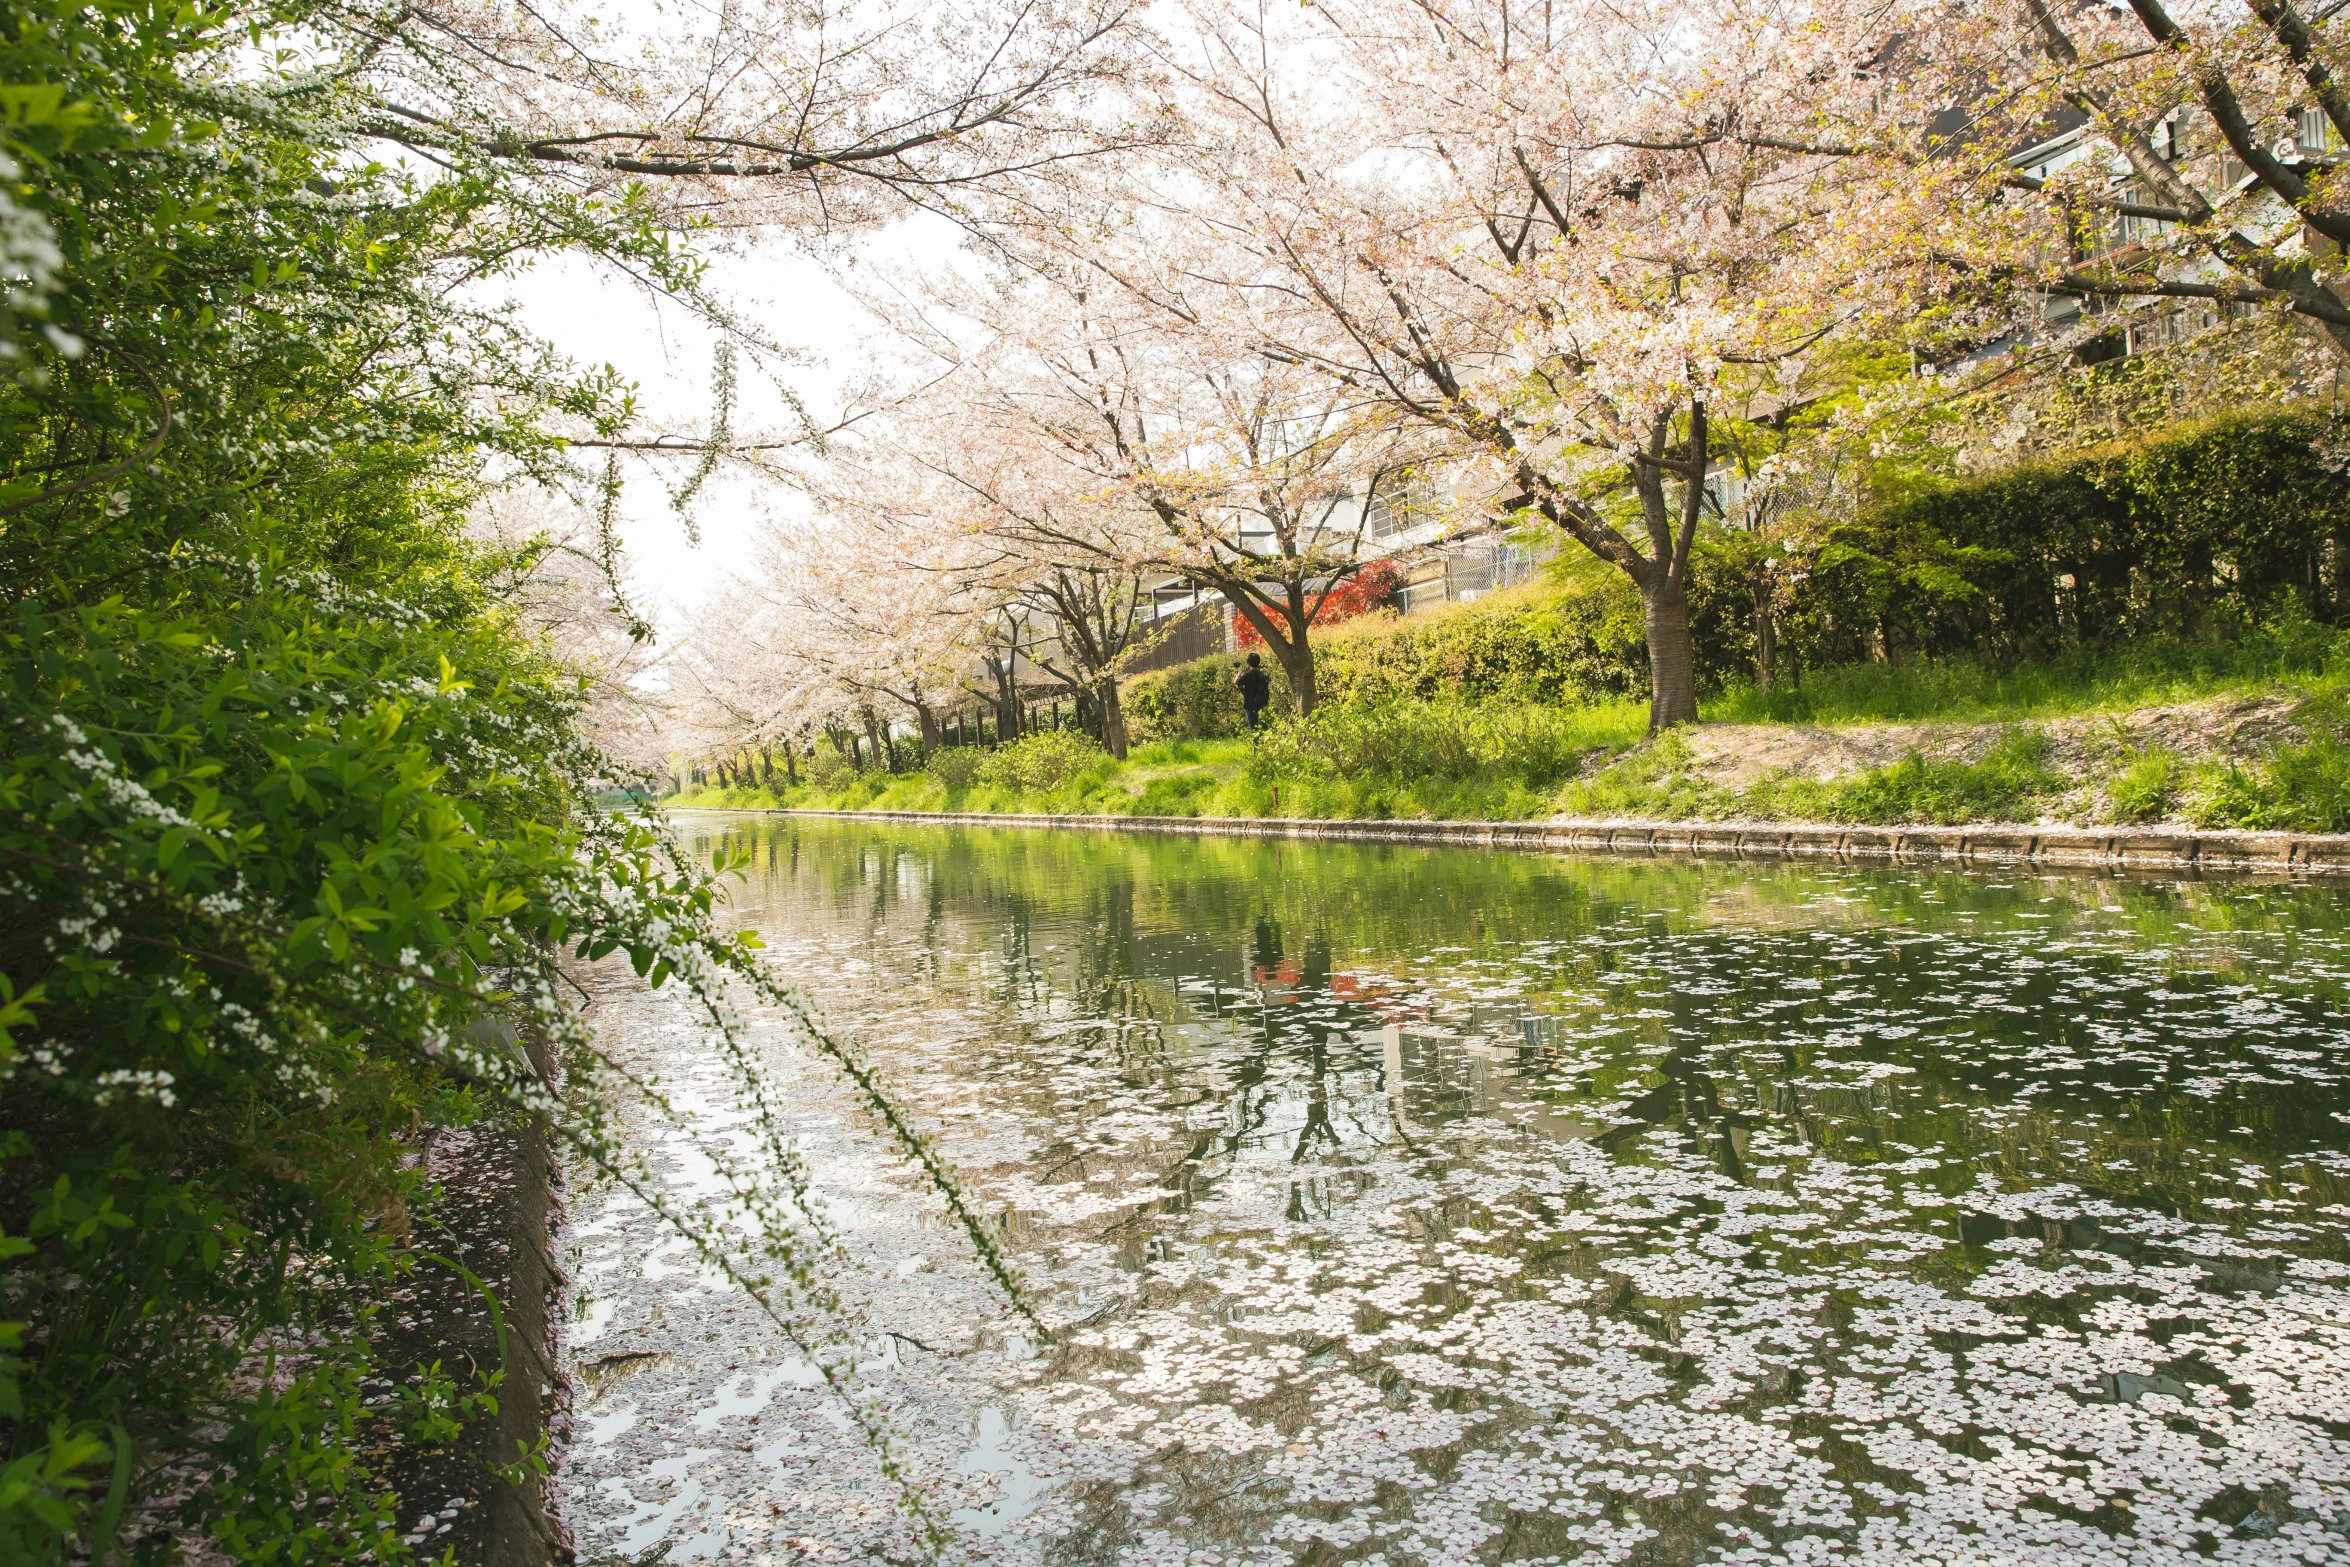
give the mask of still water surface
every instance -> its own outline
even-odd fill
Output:
[[[2350,1562],[2350,908],[2339,889],[1667,862],[697,817],[683,827],[704,854],[731,838],[754,852],[737,909],[838,1028],[864,1043],[1006,1233],[1054,1338],[1041,1343],[989,1288],[965,1245],[820,1065],[779,1052],[802,1147],[856,1268],[844,1288],[860,1389],[893,1420],[898,1464],[928,1494],[954,1560],[1063,1563],[1812,1562]],[[819,1378],[633,1203],[605,1189],[577,1197],[570,1234],[583,1391],[563,1483],[586,1561],[914,1561],[918,1532]],[[685,1012],[602,977],[598,1022],[617,1050],[664,1075],[705,1136],[734,1136],[742,1119]],[[710,1196],[708,1166],[649,1119],[637,1135],[680,1191]]]

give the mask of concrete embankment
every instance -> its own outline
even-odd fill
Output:
[[[495,1412],[476,1411],[458,1440],[445,1444],[402,1443],[386,1454],[386,1477],[400,1496],[399,1525],[423,1561],[437,1560],[445,1549],[467,1567],[546,1567],[576,1559],[567,1531],[551,1505],[547,1477],[533,1472],[528,1457],[557,1458],[541,1444],[562,1437],[569,1392],[558,1349],[561,1279],[553,1259],[551,1227],[558,1217],[560,1174],[542,1125],[526,1117],[495,1113],[469,1125],[431,1128],[420,1153],[423,1172],[441,1194],[414,1243],[425,1256],[400,1283],[379,1317],[379,1353],[386,1372],[403,1378],[436,1361],[461,1394],[477,1389],[479,1374],[503,1372],[494,1391]],[[531,1040],[528,1054],[542,1076],[552,1069],[543,1042]]]
[[[2350,835],[2001,824],[1877,827],[1777,822],[1688,823],[1563,819],[1522,822],[1217,818],[870,811],[789,810],[754,813],[939,825],[1054,828],[1163,834],[1442,845],[1535,851],[1767,859],[1818,858],[1865,863],[1984,865],[2190,876],[2267,876],[2350,881]]]

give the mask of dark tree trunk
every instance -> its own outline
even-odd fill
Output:
[[[787,739],[783,747],[787,786],[796,788],[798,781],[796,771],[796,761],[797,741]]]
[[[989,658],[988,662],[995,690],[991,703],[996,713],[996,739],[999,744],[1019,738],[1023,731],[1021,705],[1012,661]]]
[[[1302,628],[1293,646],[1281,652],[1281,660],[1288,682],[1291,698],[1297,714],[1302,717],[1311,715],[1318,703],[1317,675],[1312,648]]]
[[[1701,509],[1708,443],[1702,406],[1692,403],[1689,427],[1676,464],[1673,421],[1662,413],[1655,420],[1647,447],[1647,460],[1633,463],[1632,479],[1648,534],[1649,551],[1617,561],[1641,592],[1651,672],[1651,735],[1696,720],[1695,661],[1684,583]],[[1668,476],[1677,470],[1681,479],[1677,506],[1669,491]]]
[[[1129,749],[1129,739],[1123,715],[1120,695],[1115,677],[1103,679],[1098,689],[1098,702],[1101,716],[1102,742],[1112,756],[1120,760],[1126,759]]]
[[[1654,735],[1679,724],[1697,721],[1694,676],[1694,651],[1685,595],[1679,582],[1659,574],[1663,579],[1643,592],[1647,643],[1650,656],[1652,687],[1650,731]]]
[[[1755,654],[1758,690],[1766,696],[1772,689],[1776,672],[1777,652],[1775,617],[1772,606],[1772,590],[1767,580],[1755,589]]]

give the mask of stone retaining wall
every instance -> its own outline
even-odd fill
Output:
[[[1208,818],[878,811],[762,811],[767,814],[948,825],[1069,828],[1126,832],[1402,843],[1625,854],[1765,858],[1819,857],[1864,862],[2012,865],[2189,875],[2263,875],[2350,881],[2350,835],[1993,825],[1977,827],[1863,827],[1771,822],[1677,823],[1560,819],[1520,822]]]

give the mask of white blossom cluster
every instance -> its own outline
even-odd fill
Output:
[[[116,1069],[99,1074],[95,1081],[97,1086],[93,1098],[100,1105],[110,1104],[127,1089],[136,1097],[151,1100],[167,1109],[177,1102],[172,1087],[175,1077],[168,1071],[148,1069]]]
[[[89,777],[107,803],[140,819],[162,826],[195,829],[197,825],[178,810],[157,801],[141,783],[124,775],[115,763],[91,743],[85,733],[64,713],[51,714],[50,724],[66,742],[63,758]]]

